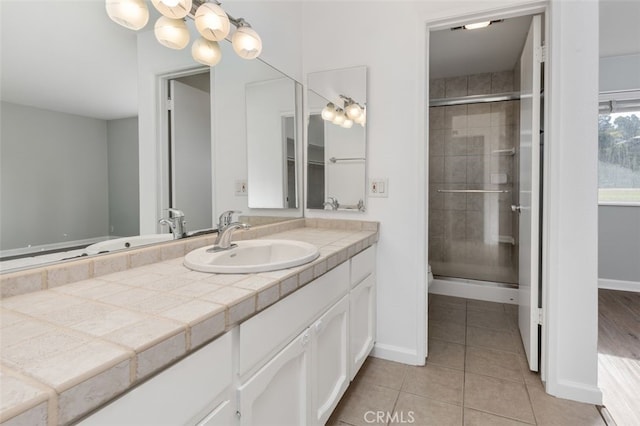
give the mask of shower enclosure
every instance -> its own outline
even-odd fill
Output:
[[[435,276],[468,279],[518,285],[518,215],[512,211],[512,205],[518,205],[519,102],[513,77],[520,72],[506,71],[434,80],[430,81],[429,136],[429,262]]]

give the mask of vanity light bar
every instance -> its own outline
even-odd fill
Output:
[[[154,25],[154,32],[158,41],[164,46],[174,49],[182,49],[188,45],[190,36],[185,22],[187,18],[194,20],[198,31],[202,37],[197,39],[192,46],[192,56],[197,62],[210,66],[214,66],[221,60],[221,51],[217,42],[228,37],[231,23],[237,28],[230,39],[234,50],[243,59],[256,59],[262,51],[262,40],[258,34],[244,18],[235,18],[227,13],[220,7],[221,3],[216,0],[207,1],[197,0],[151,0],[154,7],[163,15]],[[106,8],[108,16],[115,22],[129,29],[136,30],[142,29],[148,22],[149,12],[144,0],[106,0]]]

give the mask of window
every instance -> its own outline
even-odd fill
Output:
[[[609,100],[600,101],[599,128],[599,202],[617,204],[640,204],[640,94],[636,93],[637,97],[630,99],[628,93],[608,94]]]

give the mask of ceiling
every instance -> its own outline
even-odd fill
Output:
[[[1,71],[0,90],[2,99],[11,102],[102,119],[124,118],[137,115],[137,64],[136,33],[114,23],[107,17],[103,0],[0,0]],[[432,33],[433,51],[436,60],[431,62],[432,78],[513,69],[524,41],[527,18],[513,18],[483,30],[465,31],[442,31]],[[600,0],[600,42],[601,56],[623,55],[640,52],[640,0]],[[463,66],[456,57],[465,59]]]
[[[473,30],[452,30],[448,29],[431,32],[430,37],[430,79],[434,79],[492,72],[513,70],[520,56],[531,20],[530,16],[507,19],[484,28]]]

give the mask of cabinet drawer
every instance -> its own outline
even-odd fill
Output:
[[[345,262],[337,267],[258,314],[240,325],[239,372],[241,377],[264,362],[290,341],[305,328],[333,303],[346,294],[349,288],[349,264]]]
[[[215,407],[218,397],[232,385],[232,342],[231,333],[227,333],[208,345],[190,355],[183,360],[127,393],[80,423],[82,425],[169,425],[185,424],[204,416]]]
[[[351,260],[351,276],[350,278],[351,288],[355,287],[360,282],[375,271],[375,264],[376,256],[375,245],[368,248],[355,256]]]

